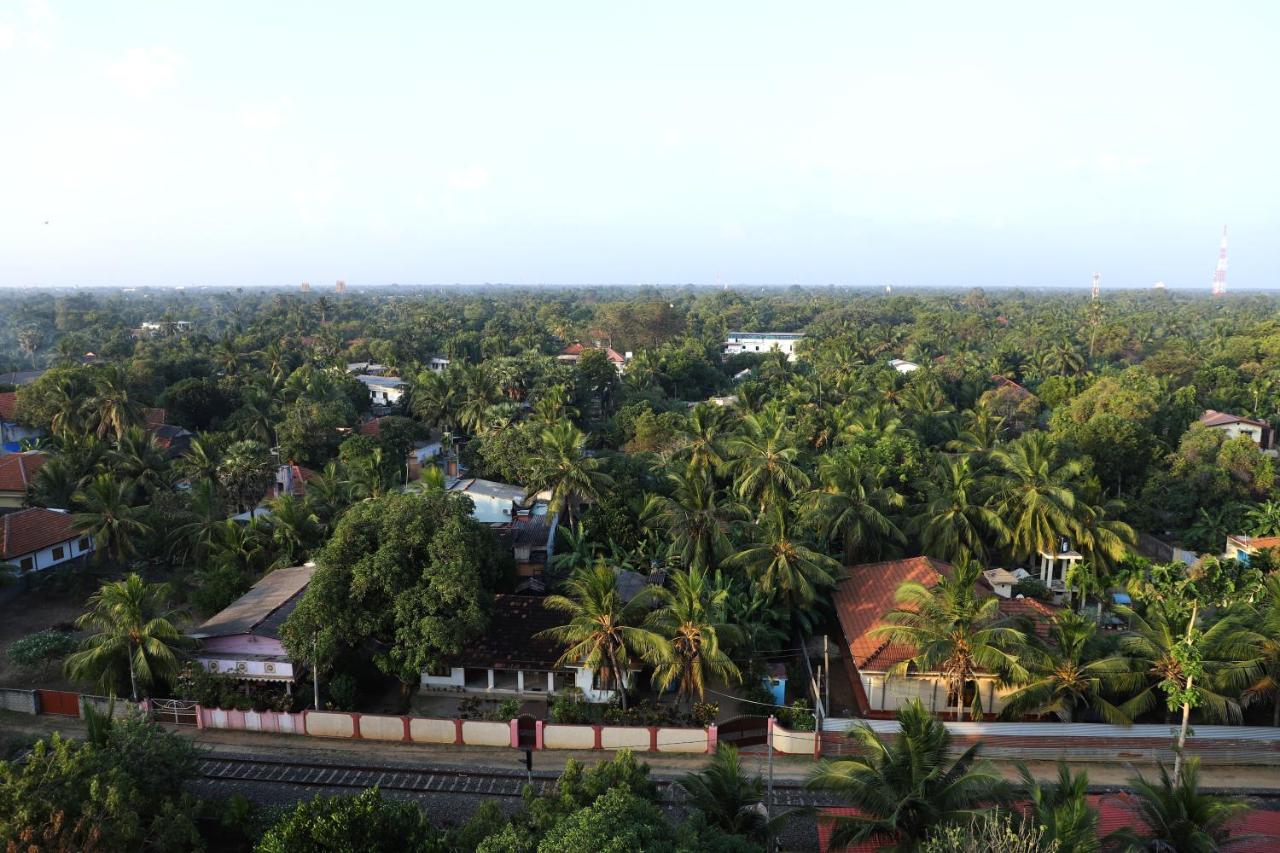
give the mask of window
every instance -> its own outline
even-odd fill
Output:
[[[61,546],[53,547],[52,554],[54,560],[63,560],[65,557],[65,549]]]
[[[89,537],[82,537],[78,542],[78,548],[81,552],[90,550],[91,546]]]
[[[20,572],[24,573],[31,571],[34,567],[34,562],[32,557],[26,557],[21,560],[19,565],[20,567]]]

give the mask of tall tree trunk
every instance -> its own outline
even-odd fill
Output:
[[[1182,717],[1175,754],[1174,767],[1174,782],[1181,782],[1181,770],[1183,763],[1183,753],[1188,732],[1191,706],[1189,702],[1184,702],[1182,708]],[[1193,636],[1194,627],[1198,612],[1198,599],[1193,604],[1187,630],[1186,643],[1190,646]],[[1188,693],[1194,688],[1194,677],[1188,676],[1186,683],[1186,689]]]
[[[134,702],[138,702],[138,692],[133,656],[134,652],[131,647],[128,654],[129,672],[131,683],[131,695]]]

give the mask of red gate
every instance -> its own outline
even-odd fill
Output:
[[[36,691],[39,705],[40,713],[80,717],[79,697],[78,693],[73,692],[40,689]]]
[[[738,716],[717,725],[717,742],[730,744],[740,749],[755,746],[762,746],[768,744],[768,717],[751,715]]]

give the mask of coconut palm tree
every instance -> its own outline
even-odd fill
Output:
[[[764,798],[764,780],[758,775],[749,777],[742,766],[738,751],[734,746],[721,743],[703,770],[687,774],[676,782],[687,793],[689,805],[701,813],[709,824],[729,835],[741,837],[755,844],[766,845],[787,818],[768,820],[760,807]]]
[[[142,406],[130,393],[127,375],[119,366],[107,366],[95,379],[93,392],[84,405],[95,426],[95,433],[100,438],[112,437],[118,439],[132,426],[141,425],[143,418]]]
[[[1031,432],[992,453],[999,472],[993,479],[995,490],[995,510],[1006,522],[1009,532],[1009,543],[1015,558],[1026,559],[1039,552],[1056,550],[1059,538],[1073,533],[1076,499],[1073,484],[1083,471],[1078,461],[1061,462],[1052,440],[1046,433]]]
[[[1140,685],[1142,675],[1134,673],[1129,661],[1122,656],[1095,657],[1090,644],[1097,634],[1096,622],[1067,611],[1056,616],[1049,627],[1049,643],[1036,643],[1024,656],[1029,680],[1007,696],[1001,716],[1007,719],[1016,719],[1025,715],[1052,714],[1064,722],[1073,722],[1080,708],[1088,708],[1108,723],[1127,726],[1132,720],[1104,697],[1112,689],[1122,690]]]
[[[1035,779],[1025,765],[1019,764],[1019,773],[1023,782],[1021,794],[1029,806],[1026,822],[1040,831],[1040,849],[1051,849],[1058,853],[1096,853],[1102,848],[1098,833],[1099,814],[1090,806],[1086,797],[1089,783],[1087,773],[1072,774],[1070,767],[1066,762],[1059,762],[1056,783],[1046,783]]]
[[[277,564],[282,567],[298,565],[306,557],[306,553],[319,542],[320,533],[319,520],[305,500],[286,493],[268,502],[271,536],[278,553]]]
[[[945,726],[924,709],[916,699],[896,711],[900,732],[893,739],[880,735],[865,724],[855,725],[847,734],[857,745],[858,757],[823,761],[808,779],[809,787],[832,791],[850,803],[857,813],[839,817],[831,843],[838,846],[877,841],[903,853],[918,850],[924,839],[939,826],[968,823],[992,803],[1010,800],[1013,789],[990,764],[979,759],[980,744],[972,745],[953,761],[949,757],[951,737]]]
[[[572,524],[579,504],[583,499],[596,500],[614,483],[611,478],[599,470],[599,461],[582,453],[586,438],[585,434],[566,420],[543,429],[541,435],[542,453],[533,465],[528,487],[529,498],[544,490],[550,490],[551,496],[547,509],[552,514],[565,510],[567,524]]]
[[[219,460],[219,454],[216,447],[210,437],[202,434],[192,438],[186,452],[174,462],[178,472],[193,484],[207,480],[211,481],[216,480]]]
[[[540,633],[568,646],[555,667],[583,667],[594,673],[602,683],[617,689],[624,709],[629,675],[637,658],[660,659],[667,651],[665,641],[643,625],[648,609],[648,600],[642,595],[625,602],[619,591],[615,572],[601,560],[591,567],[578,572],[564,583],[565,594],[547,596],[544,607],[566,613],[570,619],[567,623]]]
[[[886,624],[872,630],[872,636],[911,648],[915,654],[892,667],[892,675],[903,676],[910,671],[941,674],[958,718],[962,715],[967,690],[981,672],[991,673],[1004,682],[1021,683],[1030,676],[1022,660],[1029,641],[1016,621],[1002,614],[998,596],[978,596],[981,567],[975,562],[961,562],[949,576],[943,575],[933,587],[916,582],[904,582],[895,593],[896,607],[883,617]],[[981,715],[981,690],[974,690],[971,712],[975,718]]]
[[[750,414],[743,418],[741,432],[727,440],[726,448],[730,458],[729,467],[734,479],[738,497],[762,514],[770,506],[785,502],[809,486],[809,478],[797,464],[798,451],[787,428],[785,415],[779,407],[773,404],[758,414]]]
[[[1242,715],[1239,701],[1214,690],[1231,667],[1243,667],[1241,661],[1213,659],[1212,652],[1238,649],[1240,622],[1231,616],[1220,620],[1207,629],[1188,625],[1196,616],[1196,608],[1189,615],[1180,607],[1158,600],[1152,600],[1142,615],[1130,607],[1118,606],[1115,612],[1129,620],[1130,628],[1120,641],[1120,651],[1132,660],[1134,668],[1145,675],[1144,683],[1137,693],[1119,707],[1122,712],[1134,719],[1159,707],[1165,707],[1167,721],[1172,713],[1165,701],[1163,684],[1186,685],[1188,672],[1180,648],[1186,646],[1188,636],[1196,647],[1201,659],[1197,668],[1203,671],[1196,685],[1200,704],[1206,717],[1216,722],[1238,724]]]
[[[1273,726],[1280,726],[1280,575],[1272,574],[1265,579],[1259,599],[1249,606],[1242,630],[1232,638],[1235,653],[1243,662],[1243,666],[1229,668],[1223,674],[1230,685],[1242,688],[1240,698],[1242,705],[1247,706],[1256,701],[1270,701],[1273,706]]]
[[[691,410],[685,424],[677,431],[682,444],[675,454],[675,458],[687,461],[690,467],[712,472],[719,471],[724,463],[724,426],[723,409],[701,402]]]
[[[50,422],[50,430],[54,436],[74,435],[83,431],[83,423],[85,411],[85,400],[71,377],[61,376],[50,391],[50,404],[53,413]]]
[[[1105,575],[1114,569],[1130,552],[1130,548],[1137,544],[1137,535],[1131,526],[1115,517],[1125,509],[1122,501],[1112,500],[1097,505],[1078,498],[1075,507],[1075,522],[1073,526],[1074,545],[1094,570],[1096,574]]]
[[[656,635],[665,639],[669,647],[655,665],[654,681],[664,691],[673,684],[677,685],[677,696],[690,701],[704,699],[707,671],[725,680],[740,680],[741,675],[737,667],[724,652],[721,644],[732,645],[743,639],[737,629],[725,621],[724,612],[728,591],[714,587],[702,569],[674,573],[670,578],[670,587],[654,589],[658,605],[645,620],[645,626]]]
[[[1232,836],[1230,825],[1233,820],[1249,810],[1249,806],[1240,799],[1202,793],[1198,787],[1199,758],[1189,758],[1178,778],[1163,765],[1159,767],[1159,781],[1149,781],[1140,774],[1128,783],[1136,795],[1138,816],[1143,825],[1141,830],[1130,825],[1110,835],[1108,841],[1113,848],[1129,851],[1216,851],[1227,846]]]
[[[678,557],[684,566],[713,569],[732,547],[728,535],[731,523],[742,518],[744,510],[736,504],[725,501],[707,472],[691,463],[686,471],[669,473],[667,479],[674,487],[671,496],[649,495],[642,518],[650,526],[665,532],[668,542],[667,557]]]
[[[108,457],[116,476],[130,479],[147,493],[153,495],[170,487],[170,477],[165,452],[156,442],[153,435],[138,425],[126,430],[120,437]]]
[[[136,552],[138,541],[151,533],[151,528],[140,518],[140,510],[132,506],[135,488],[131,481],[116,478],[109,474],[100,474],[91,480],[75,496],[75,501],[83,506],[83,510],[72,515],[72,522],[76,530],[92,537],[95,544],[95,559],[100,560],[105,556],[121,564]]]
[[[306,478],[306,500],[319,519],[322,529],[330,529],[343,510],[350,502],[350,484],[342,475],[336,462],[330,460],[320,472],[314,472]]]
[[[555,385],[548,388],[537,398],[532,407],[533,421],[543,427],[551,426],[562,421],[573,420],[579,416],[579,410],[570,404],[571,396],[569,386],[561,385]]]
[[[1280,500],[1269,500],[1253,506],[1246,512],[1245,520],[1251,535],[1256,536],[1269,536],[1280,535]]]
[[[765,511],[759,523],[750,526],[744,548],[725,560],[725,568],[741,568],[756,584],[787,608],[793,616],[809,608],[817,598],[818,590],[833,586],[840,571],[839,562],[811,547],[796,533],[783,505],[773,505]]]
[[[250,517],[254,516],[257,505],[266,494],[275,477],[276,466],[267,447],[256,441],[244,440],[235,442],[227,447],[218,466],[218,479],[223,489],[240,511],[249,511]]]
[[[818,467],[818,480],[822,485],[807,494],[804,501],[806,515],[820,536],[830,543],[841,543],[846,565],[854,564],[856,556],[871,560],[880,558],[894,546],[904,544],[907,538],[889,516],[890,511],[905,506],[905,498],[891,487],[883,485],[884,468],[869,470],[860,465],[858,460],[846,453],[836,452],[821,456]]]
[[[925,506],[911,521],[910,529],[918,537],[924,554],[954,563],[970,560],[984,560],[990,552],[990,544],[1000,545],[1007,540],[1008,531],[1000,515],[985,505],[982,499],[980,481],[968,458],[944,458],[939,460],[929,481],[925,486]]]
[[[171,620],[173,613],[165,608],[171,592],[168,584],[149,584],[134,572],[120,581],[106,583],[88,599],[89,609],[75,621],[78,628],[94,632],[82,642],[80,650],[68,656],[64,669],[70,679],[95,681],[101,689],[112,694],[126,671],[129,678],[132,698],[137,702],[139,689],[176,676],[181,669],[183,648],[189,644]]]
[[[210,479],[194,481],[189,493],[189,509],[194,518],[189,522],[172,529],[169,536],[170,546],[170,555],[186,560],[199,560],[206,555],[218,529],[226,518],[225,506],[215,481]]]

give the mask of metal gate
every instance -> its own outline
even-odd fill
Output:
[[[717,725],[717,742],[731,744],[740,749],[747,747],[767,745],[768,741],[768,717],[752,715],[741,715]]]
[[[39,689],[36,692],[38,698],[40,713],[78,717],[80,716],[79,694],[74,692]]]
[[[185,726],[198,726],[198,706],[195,701],[168,699],[152,699],[151,703],[152,709],[152,718],[157,721]]]

